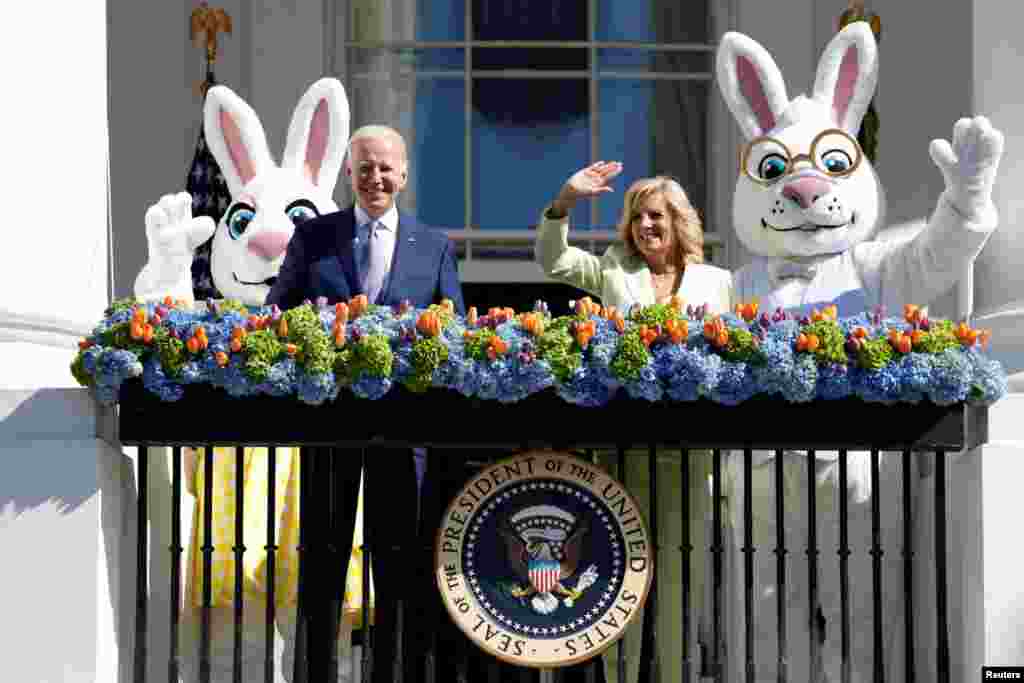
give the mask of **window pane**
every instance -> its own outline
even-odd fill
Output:
[[[417,0],[417,21],[415,29],[416,39],[420,41],[440,41],[465,40],[465,0]]]
[[[353,77],[346,85],[350,104],[352,129],[372,123],[388,125],[398,129],[406,140],[409,159],[409,183],[399,199],[399,208],[416,214],[423,222],[441,227],[460,228],[464,226],[464,113],[465,88],[463,79],[411,77],[417,73],[411,69],[401,78],[386,70],[365,73],[360,77]],[[337,195],[341,203],[348,206],[354,199],[345,177],[339,181]],[[374,68],[386,68],[389,64],[385,59]]]
[[[622,208],[622,199],[630,184],[641,178],[656,175],[670,175],[679,180],[703,220],[706,211],[707,115],[709,82],[668,80],[635,80],[616,79],[600,81],[599,91],[600,113],[600,159],[623,161],[623,173],[614,181],[615,193],[599,201],[599,228],[610,228],[618,222]]]
[[[636,0],[630,3],[619,0],[597,0],[597,41],[682,42],[705,43],[710,41],[709,22],[710,0]]]
[[[498,40],[535,40],[582,41],[587,39],[588,15],[588,3],[583,0],[519,0],[513,3],[506,0],[470,0],[472,4],[474,39],[487,41]]]
[[[410,167],[409,187],[406,192],[414,202],[402,202],[402,207],[415,212],[420,220],[433,226],[458,229],[465,227],[465,86],[462,80],[419,80],[417,89],[412,149],[417,164]]]
[[[619,72],[625,71],[658,72],[674,74],[712,74],[714,56],[711,49],[696,51],[660,51],[636,49],[600,48],[598,52],[598,68],[600,72],[614,71]]]
[[[557,121],[520,121],[509,123],[473,111],[473,224],[481,228],[504,229],[524,229],[535,225],[543,207],[555,197],[567,177],[590,162],[590,128],[587,115],[567,116]],[[574,228],[584,227],[589,221],[589,208],[585,202],[579,205],[572,218]],[[492,110],[499,111],[502,103],[512,104],[496,88],[488,91]],[[501,81],[488,79],[474,83],[475,89],[487,82],[502,84],[520,83],[535,86],[552,81],[512,80]],[[576,86],[573,82],[554,81],[563,87]],[[586,95],[586,81],[580,81]],[[506,97],[519,97],[517,93]]]

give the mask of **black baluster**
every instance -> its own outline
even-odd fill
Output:
[[[440,616],[437,606],[437,598],[436,587],[436,578],[437,566],[434,561],[433,533],[428,533],[424,556],[427,560],[429,592],[423,596],[421,604],[429,613],[434,615],[433,624],[427,627],[427,639],[426,650],[424,654],[424,683],[434,683],[436,676],[436,657],[438,632],[442,626],[437,617]],[[436,468],[440,467],[436,460],[439,455],[436,451],[427,448],[427,462],[434,464],[427,466]],[[423,505],[421,501],[420,508],[422,516]],[[428,623],[425,619],[420,623]],[[440,501],[443,506],[446,501]]]
[[[585,683],[596,683],[597,679],[597,666],[602,660],[598,658],[592,658],[586,662],[584,672]],[[594,449],[587,449],[585,450],[587,460],[593,464],[597,465],[597,457]]]
[[[879,463],[880,453],[876,448],[871,450],[871,476],[872,492],[871,496],[872,536],[873,594],[874,680],[878,683],[884,683],[884,661],[882,619],[882,557],[884,553],[880,541],[881,528],[880,519],[880,500]]]
[[[647,603],[644,613],[641,642],[641,650],[638,677],[638,681],[659,681],[659,661],[657,645],[657,595],[658,579],[656,575],[648,593]],[[653,558],[656,563],[659,556],[657,500],[657,445],[651,442],[648,446],[649,489],[648,493],[651,542],[653,546]]]
[[[199,666],[200,670],[200,682],[209,683],[211,678],[211,621],[212,599],[212,564],[214,548],[213,541],[213,509],[214,449],[212,445],[207,445],[204,449],[204,499],[203,514],[204,544],[201,548],[203,555],[203,577]]]
[[[722,683],[723,679],[722,662],[722,635],[721,631],[722,605],[722,560],[723,546],[721,513],[722,493],[722,470],[721,449],[713,449],[713,542],[711,549],[713,556],[713,637],[712,674],[716,683]]]
[[[370,473],[367,466],[368,462],[366,448],[361,451],[362,465],[362,487],[364,492],[363,545],[362,561],[363,565],[362,582],[363,646],[361,672],[362,683],[371,683],[373,667],[372,652],[373,631],[370,624],[369,602],[370,602],[371,557],[376,539],[371,538],[370,525],[366,523],[366,514],[368,498],[366,494],[370,489]],[[336,644],[331,643],[332,650]]]
[[[142,443],[138,445],[137,516],[136,615],[134,653],[134,678],[137,683],[144,683],[147,678],[147,667],[148,649],[147,645],[148,629],[148,564],[147,560],[148,548],[148,444]]]
[[[681,480],[682,508],[682,536],[680,549],[682,554],[682,666],[683,682],[690,683],[693,676],[693,659],[691,650],[693,646],[690,641],[691,619],[691,603],[690,599],[691,583],[691,567],[693,546],[691,537],[690,516],[692,502],[690,494],[690,451],[686,448],[681,448],[681,466],[680,470]]]
[[[913,595],[914,591],[913,550],[913,514],[911,500],[911,472],[912,453],[909,448],[903,451],[902,476],[903,537],[904,601],[905,639],[905,683],[914,683],[916,678],[915,667],[916,646],[914,632],[914,604]]]
[[[617,641],[617,683],[624,683],[626,679],[626,664],[627,650],[624,636]],[[619,481],[624,490],[628,490],[626,487],[627,481],[625,456],[626,458],[626,450],[625,446],[621,445],[617,447],[617,470]]]
[[[839,557],[840,587],[841,651],[841,683],[850,683],[851,671],[849,627],[849,573],[848,560],[850,553],[849,547],[848,526],[848,454],[845,449],[839,451],[839,508],[840,542],[838,553]]]
[[[809,648],[812,676],[816,676],[821,671],[820,650],[820,635],[818,625],[818,597],[817,554],[818,556],[816,529],[817,525],[816,496],[816,474],[815,469],[816,455],[813,450],[807,453],[808,510],[809,526],[807,556],[808,560],[809,604]]]
[[[777,569],[777,631],[778,647],[777,676],[778,683],[787,683],[788,678],[787,635],[787,620],[786,565],[785,524],[784,453],[780,450],[776,450],[774,459],[777,544],[775,549]]]
[[[308,651],[309,585],[310,578],[308,545],[309,541],[308,522],[301,521],[310,509],[310,486],[313,470],[313,456],[308,448],[298,448],[297,452],[299,460],[299,479],[300,483],[299,502],[299,543],[296,549],[298,565],[298,587],[294,649],[293,678],[294,683],[308,683],[308,665],[307,656]]]
[[[326,488],[327,524],[328,534],[321,547],[326,550],[326,572],[320,574],[328,583],[320,589],[327,588],[328,592],[321,597],[328,603],[327,629],[318,636],[323,641],[316,646],[320,652],[326,653],[326,680],[337,681],[339,665],[336,639],[340,631],[340,623],[349,558],[340,557],[337,541],[353,531],[340,528],[338,520],[339,512],[347,502],[338,500],[340,493],[337,486],[337,450],[321,452],[321,471],[325,472]],[[339,581],[336,572],[340,569],[341,597],[337,602],[333,599],[337,594]],[[364,621],[364,637],[368,631],[368,621]]]
[[[234,449],[235,461],[235,543],[233,548],[235,561],[234,617],[233,683],[242,683],[243,611],[243,583],[244,577],[243,554],[245,550],[244,537],[244,449],[237,445]]]
[[[744,546],[742,550],[744,554],[745,614],[746,679],[748,683],[755,683],[755,652],[753,606],[754,598],[754,559],[752,499],[752,451],[749,447],[744,450]]]
[[[268,477],[267,534],[267,595],[265,625],[265,639],[264,676],[266,683],[272,683],[274,679],[274,664],[273,660],[274,646],[275,599],[276,585],[276,552],[277,548],[275,536],[276,518],[276,464],[277,446],[268,446],[268,456],[267,473]]]
[[[948,683],[950,679],[950,660],[947,603],[947,549],[946,528],[947,524],[946,491],[946,455],[944,450],[937,450],[935,456],[935,554],[937,587],[936,592],[937,624],[937,683]]]
[[[182,458],[181,447],[172,447],[172,498],[170,559],[171,563],[170,590],[170,649],[168,665],[168,678],[171,683],[177,683],[180,678],[180,624],[181,602],[181,558],[182,554],[180,517],[181,513],[182,477],[181,470]]]

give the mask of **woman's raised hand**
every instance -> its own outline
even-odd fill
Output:
[[[565,183],[553,205],[556,212],[567,213],[578,199],[595,197],[614,190],[607,183],[620,174],[623,167],[621,163],[616,161],[609,162],[599,161],[574,173]]]

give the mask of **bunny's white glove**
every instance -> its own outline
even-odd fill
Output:
[[[136,279],[134,291],[136,298],[148,301],[160,300],[169,295],[174,299],[193,300],[192,290],[191,267],[194,251],[214,234],[216,227],[211,217],[192,217],[192,198],[188,193],[183,192],[176,195],[166,195],[146,211],[145,219],[149,259]]]
[[[945,195],[954,208],[966,218],[977,218],[992,209],[992,189],[1003,149],[1004,141],[1003,134],[992,126],[986,117],[978,116],[972,119],[962,117],[954,126],[952,147],[947,140],[932,140],[929,149],[930,155],[944,177],[946,187]]]

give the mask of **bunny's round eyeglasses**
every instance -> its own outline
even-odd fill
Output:
[[[798,161],[807,161],[815,168],[830,177],[844,177],[850,175],[859,167],[864,155],[858,142],[842,129],[825,129],[812,140],[809,154],[793,154],[783,142],[769,136],[761,136],[750,141],[740,148],[740,172],[759,184],[772,185],[793,172]]]

